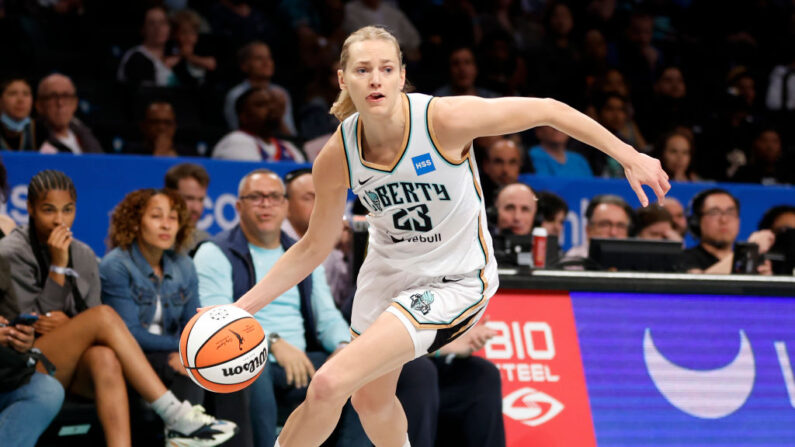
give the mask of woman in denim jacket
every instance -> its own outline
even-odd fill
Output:
[[[193,230],[184,201],[176,192],[169,190],[143,189],[128,194],[117,206],[112,214],[109,235],[111,250],[102,260],[99,267],[102,286],[102,301],[115,309],[143,350],[150,363],[165,384],[180,398],[202,402],[203,391],[191,382],[179,359],[179,340],[182,330],[199,307],[197,275],[192,260],[178,251],[189,238]]]

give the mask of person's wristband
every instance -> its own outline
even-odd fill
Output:
[[[79,277],[78,273],[72,269],[67,267],[63,267],[52,265],[51,265],[49,270],[54,273],[69,276],[75,277],[75,278]]]

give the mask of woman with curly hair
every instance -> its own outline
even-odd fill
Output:
[[[142,351],[115,311],[111,307],[100,304],[100,281],[96,257],[90,247],[74,238],[71,229],[76,213],[76,189],[71,179],[61,171],[46,170],[34,175],[28,186],[28,210],[31,224],[19,226],[0,241],[0,254],[10,265],[12,283],[19,313],[38,313],[39,319],[32,327],[38,335],[34,344],[55,366],[54,376],[68,393],[95,399],[107,446],[131,446],[131,434],[128,406],[119,404],[127,401],[127,381],[165,422],[167,444],[178,446],[207,446],[220,444],[235,434],[236,424],[218,420],[205,414],[202,408],[178,399],[163,384],[147,361]],[[39,363],[38,371],[47,374],[47,370]]]
[[[185,202],[179,194],[172,190],[141,189],[130,193],[119,203],[112,214],[109,236],[112,249],[104,258],[99,266],[102,285],[102,301],[115,309],[122,318],[160,378],[178,397],[194,401],[202,401],[203,391],[191,382],[179,359],[179,338],[182,330],[199,307],[197,275],[191,258],[178,252],[188,242],[193,229]]]

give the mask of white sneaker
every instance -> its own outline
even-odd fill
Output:
[[[209,447],[218,445],[232,438],[238,431],[237,425],[233,422],[224,420],[219,420],[205,413],[205,409],[200,405],[195,405],[191,407],[185,402],[186,409],[180,417],[172,424],[165,428],[166,447]]]

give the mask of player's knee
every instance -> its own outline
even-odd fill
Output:
[[[351,403],[357,413],[363,416],[371,416],[380,414],[390,409],[393,404],[394,406],[394,394],[387,395],[383,393],[374,393],[361,390],[357,390],[351,397]]]
[[[313,375],[307,394],[307,400],[311,402],[318,403],[332,404],[343,400],[348,396],[344,396],[340,388],[342,384],[338,375],[331,371],[321,368]]]

